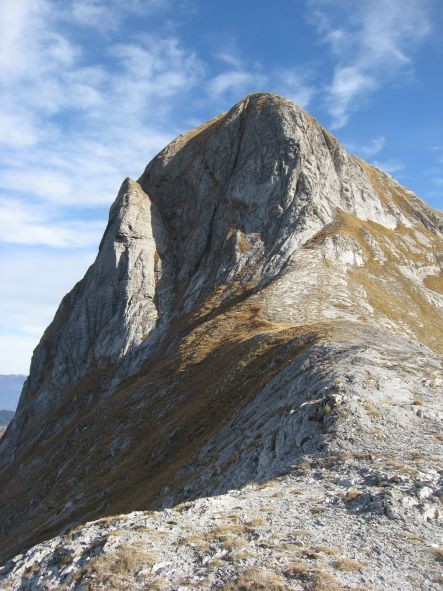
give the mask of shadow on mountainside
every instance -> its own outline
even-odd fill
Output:
[[[16,508],[2,523],[3,557],[10,556],[77,523],[107,515],[139,509],[154,509],[164,505],[165,489],[170,502],[178,502],[204,494],[212,494],[211,476],[206,477],[204,488],[198,493],[189,484],[211,467],[220,468],[220,473],[213,483],[223,480],[224,467],[219,465],[220,449],[209,450],[194,464],[202,447],[211,442],[244,409],[270,384],[288,368],[299,365],[326,327],[292,327],[277,325],[261,318],[258,307],[247,301],[236,305],[224,306],[217,316],[208,312],[184,325],[173,323],[169,335],[154,357],[135,374],[121,382],[108,398],[99,401],[100,391],[111,386],[108,371],[95,370],[64,393],[64,398],[72,401],[71,415],[77,418],[65,423],[66,408],[57,408],[33,443],[32,449],[25,448],[12,467],[4,472],[9,486],[2,491],[0,499],[4,508],[13,503]],[[261,477],[256,459],[245,458],[250,468],[231,480],[233,487]],[[323,420],[322,402],[309,408],[311,422],[321,433]],[[299,407],[312,396],[312,390],[297,393]],[[241,437],[241,432],[254,425],[243,424],[235,437]],[[273,477],[273,468],[269,465],[265,478]],[[38,466],[31,459],[37,453],[41,462]],[[260,440],[256,440],[253,447],[260,450]],[[23,474],[30,485],[23,488]]]

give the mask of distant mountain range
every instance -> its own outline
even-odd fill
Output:
[[[0,410],[0,429],[7,426],[12,419],[14,415],[14,411],[4,410]]]
[[[8,425],[12,419],[14,415],[14,411],[4,410],[0,410],[0,439],[4,433],[5,432]]]
[[[26,379],[26,375],[16,374],[11,374],[9,375],[0,375],[0,409],[4,409],[10,411],[15,411],[19,399],[23,384]]]

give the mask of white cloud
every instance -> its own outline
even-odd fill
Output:
[[[435,152],[437,152],[437,163],[439,164],[443,164],[443,147],[437,146],[435,146],[431,149]]]
[[[384,147],[387,139],[383,136],[377,136],[369,141],[366,145],[361,145],[349,143],[345,143],[345,146],[348,151],[359,155],[364,158],[371,158],[377,154],[381,152]]]
[[[4,0],[0,5],[0,126],[1,162],[0,219],[3,256],[0,265],[2,275],[0,337],[3,348],[0,372],[27,371],[30,351],[54,313],[61,298],[84,273],[87,261],[91,262],[106,223],[107,205],[113,201],[123,179],[128,175],[137,178],[149,160],[180,131],[171,118],[172,107],[182,101],[204,75],[202,62],[173,36],[126,36],[122,21],[130,15],[143,15],[173,5],[172,0],[130,0],[124,3],[118,1],[78,0],[59,3],[52,0]]]
[[[311,21],[316,27],[324,43],[328,45],[335,63],[332,81],[327,89],[328,108],[333,120],[331,125],[335,128],[342,128],[347,122],[351,112],[359,109],[368,96],[400,73],[412,70],[412,55],[416,47],[430,35],[431,26],[427,11],[429,4],[428,0],[410,0],[406,2],[399,0],[363,0],[357,3],[346,0],[339,0],[333,4],[326,0],[310,0]],[[340,25],[336,26],[333,16],[340,18]]]
[[[101,31],[110,31],[115,30],[124,19],[129,15],[134,14],[138,16],[147,16],[156,12],[161,12],[173,7],[176,1],[172,0],[125,0],[125,2],[118,0],[66,0],[62,9],[62,16],[69,22],[73,21],[81,25],[97,29]]]
[[[33,350],[39,342],[39,338],[35,336],[23,335],[12,334],[0,334],[0,374],[28,374]]]
[[[314,86],[310,82],[305,75],[302,75],[294,71],[284,71],[279,74],[280,81],[277,84],[277,91],[284,96],[292,100],[304,108],[310,103],[315,93]]]
[[[229,70],[214,77],[208,84],[208,91],[210,96],[216,98],[222,97],[228,93],[234,93],[237,95],[243,95],[249,91],[252,92],[257,89],[261,89],[267,84],[267,78],[263,75],[242,70]]]
[[[207,82],[207,91],[211,100],[221,100],[228,101],[237,100],[246,94],[261,91],[273,91],[293,100],[301,106],[306,107],[314,95],[314,88],[311,84],[307,75],[294,69],[289,70],[274,69],[265,73],[260,64],[250,64],[246,62],[233,52],[223,52],[215,55],[219,60],[228,65],[229,69],[216,75]]]
[[[105,228],[105,220],[60,220],[55,216],[48,215],[49,209],[29,205],[25,206],[22,202],[3,199],[0,203],[0,225],[2,229],[2,242],[30,245],[37,244],[63,248],[72,247],[97,246],[99,237]]]
[[[0,95],[3,108],[0,117],[0,142],[4,147],[1,168],[3,189],[16,198],[28,194],[45,201],[77,205],[82,202],[87,206],[111,203],[123,178],[128,175],[137,177],[151,157],[177,133],[168,119],[173,102],[185,96],[202,77],[203,66],[192,51],[185,50],[175,38],[139,38],[130,44],[106,43],[100,55],[95,56],[96,62],[84,67],[81,58],[84,51],[59,34],[54,19],[48,12],[49,2],[40,0],[41,12],[37,14],[32,3],[16,17],[18,23],[7,47],[9,54],[6,64],[13,63],[13,52],[22,56],[23,67],[13,75],[8,70],[0,72],[5,90]],[[134,1],[133,10],[140,10],[142,6]],[[101,4],[94,2],[94,9]]]
[[[216,58],[234,68],[241,70],[243,67],[243,63],[241,59],[233,52],[223,51],[216,54],[215,55]]]
[[[405,166],[400,160],[396,159],[389,159],[384,161],[373,161],[373,164],[379,168],[391,174],[404,170]]]
[[[4,146],[15,148],[26,148],[37,143],[38,139],[38,131],[32,118],[25,112],[20,112],[19,108],[10,111],[7,106],[4,106],[2,111],[0,111],[0,144]]]
[[[329,111],[333,118],[332,128],[336,129],[341,128],[347,123],[349,115],[349,110],[352,106],[353,101],[359,98],[367,92],[376,88],[376,82],[373,77],[362,73],[358,67],[352,66],[348,66],[344,67],[340,66],[335,69],[333,79],[329,89],[330,102]]]
[[[66,252],[52,249],[43,249],[34,246],[30,248],[23,247],[19,250],[14,250],[11,257],[9,251],[4,251],[0,260],[0,274],[2,278],[2,288],[0,292],[0,305],[2,312],[0,324],[0,373],[28,373],[31,354],[40,339],[44,329],[52,319],[61,299],[85,273],[88,267],[94,260],[96,249]]]

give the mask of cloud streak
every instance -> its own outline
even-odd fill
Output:
[[[88,266],[94,261],[95,251],[87,249],[70,251],[39,249],[24,246],[18,249],[14,247],[13,256],[8,247],[4,247],[0,259],[0,273],[2,277],[2,288],[0,292],[0,304],[2,311],[0,319],[0,373],[27,373],[32,352],[40,339],[44,329],[50,322],[63,295],[72,288],[74,281],[83,276]]]
[[[48,215],[48,209],[29,205],[25,206],[21,201],[0,200],[0,225],[2,229],[2,242],[27,245],[42,245],[59,248],[86,247],[92,247],[96,246],[98,236],[104,231],[105,225],[102,221],[92,220],[60,220],[54,215]]]
[[[332,127],[338,129],[346,125],[352,112],[358,110],[371,95],[397,76],[407,74],[413,71],[412,57],[416,48],[431,34],[431,25],[428,12],[429,0],[411,0],[407,2],[400,2],[396,0],[363,0],[357,3],[344,0],[332,3],[328,0],[311,0],[308,4],[311,11],[310,21],[316,28],[322,42],[328,46],[334,66],[332,79],[326,90],[327,96],[327,107],[332,118]]]
[[[230,67],[207,80],[207,93],[211,100],[236,101],[246,94],[252,92],[273,90],[275,92],[293,100],[302,107],[306,107],[315,94],[315,88],[307,72],[299,68],[285,69],[275,69],[267,72],[259,63],[250,64],[234,53],[223,52],[214,56],[219,60]]]

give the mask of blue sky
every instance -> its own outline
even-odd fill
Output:
[[[1,261],[0,373],[28,372],[31,353],[62,297],[84,273],[95,256],[110,206],[125,176],[138,177],[150,159],[173,137],[231,106],[249,91],[269,90],[294,99],[334,133],[350,151],[382,167],[436,208],[443,206],[443,3],[439,0],[210,0],[2,0],[0,7],[0,186]]]

